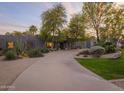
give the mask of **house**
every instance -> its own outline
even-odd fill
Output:
[[[0,35],[0,50],[5,49],[9,48],[8,47],[8,43],[10,43],[10,42],[14,44],[14,47],[18,41],[18,43],[21,43],[21,46],[24,48],[22,49],[37,48],[43,48],[45,44],[43,42],[40,37],[41,36],[35,35],[37,36],[25,35],[20,36],[6,35]],[[94,38],[89,38],[88,40],[82,41],[78,41],[74,42],[70,41],[71,39],[66,40],[61,42],[55,42],[53,45],[55,46],[52,48],[59,49],[68,49],[83,48],[89,48],[95,45],[96,43],[96,39]]]
[[[17,42],[21,43],[24,49],[32,48],[39,47],[43,47],[44,44],[43,43],[39,36],[28,36],[30,35],[26,36],[28,35],[20,36],[6,35],[0,35],[0,49],[6,49],[8,47],[8,43],[11,42],[13,42],[15,46],[16,41]]]

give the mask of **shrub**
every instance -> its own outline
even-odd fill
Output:
[[[7,48],[3,50],[3,53],[6,54],[6,52],[10,51],[8,50],[12,50],[14,49],[9,49]]]
[[[17,53],[16,52],[12,50],[8,50],[5,54],[6,59],[8,60],[12,60],[17,58]]]
[[[90,53],[95,57],[100,57],[103,53],[104,55],[105,51],[104,47],[98,46],[94,46],[90,48]]]
[[[115,48],[113,45],[108,45],[110,46],[105,46],[105,49],[106,53],[114,53],[116,49]]]
[[[29,51],[27,52],[29,57],[42,57],[43,55],[40,50],[41,49],[36,48],[34,49],[27,50]]]
[[[15,42],[15,48],[14,48],[17,53],[17,55],[20,55],[23,51],[23,45],[20,41],[16,41],[18,42]]]
[[[22,57],[29,57],[26,51],[24,51],[19,55]]]
[[[49,51],[49,49],[47,48],[42,48],[41,51],[43,53],[48,53]]]
[[[89,49],[83,49],[82,51],[77,54],[77,56],[82,55],[84,55],[84,57],[88,57],[86,56],[90,54],[89,51]]]
[[[105,52],[108,53],[114,53],[116,50],[115,44],[114,46],[111,42],[107,42],[102,46],[105,48]]]

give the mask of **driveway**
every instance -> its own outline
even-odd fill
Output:
[[[80,50],[72,50],[68,51],[60,51],[52,52],[48,54],[44,57],[39,59],[38,62],[37,62],[24,71],[14,82],[14,83],[11,85],[16,87],[14,88],[8,89],[10,90],[33,91],[31,90],[36,91],[57,91],[55,90],[62,91],[69,91],[67,90],[73,91],[86,90],[84,91],[90,90],[88,91],[100,90],[104,91],[105,90],[122,90],[122,89],[116,86],[105,80],[83,67],[79,64],[77,62],[74,58],[75,54]]]

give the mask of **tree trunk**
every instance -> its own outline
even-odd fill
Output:
[[[98,44],[100,42],[99,35],[99,30],[97,28],[96,30],[97,42]]]

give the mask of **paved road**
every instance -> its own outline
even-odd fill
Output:
[[[71,91],[75,90],[76,91],[83,90],[87,91],[85,90],[104,90],[122,90],[122,89],[112,84],[91,72],[83,67],[79,64],[78,64],[74,58],[74,55],[80,50],[73,50],[69,51],[60,51],[54,52],[47,54],[45,57],[41,58],[40,59],[40,60],[31,66],[18,77],[12,85],[16,87],[8,90],[24,90],[24,91],[28,90],[32,91],[33,90],[38,91],[36,90],[46,91],[44,90],[50,91],[48,90],[54,91],[52,90],[57,91],[55,90],[61,91],[66,90],[66,91],[70,90]]]

